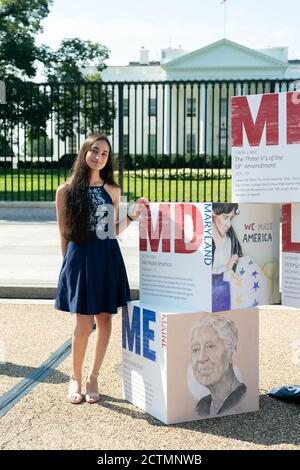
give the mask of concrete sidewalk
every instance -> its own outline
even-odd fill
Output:
[[[93,449],[97,450],[118,449],[154,449],[158,450],[175,449],[234,449],[300,449],[300,414],[299,406],[275,400],[264,394],[270,387],[299,382],[299,365],[293,355],[293,344],[299,339],[300,325],[299,311],[274,307],[260,309],[260,408],[258,412],[223,417],[167,426],[122,398],[122,383],[120,374],[121,352],[121,314],[113,318],[113,332],[99,379],[101,398],[99,404],[91,405],[84,402],[79,405],[67,404],[66,399],[71,363],[70,355],[53,369],[47,378],[37,381],[34,388],[11,408],[1,419],[0,450],[15,449]],[[2,394],[29,374],[72,333],[74,318],[62,312],[55,311],[52,306],[42,305],[0,304],[1,336],[7,346],[6,363],[0,364],[3,381]],[[91,361],[95,335],[91,336],[88,349],[83,378]]]
[[[60,251],[58,230],[56,222],[52,220],[40,220],[42,215],[38,214],[38,220],[31,219],[21,220],[21,214],[16,217],[20,220],[3,220],[3,214],[0,208],[0,298],[25,298],[54,299],[58,276],[62,261]],[[136,292],[139,285],[138,240],[138,223],[135,222],[118,238],[126,266],[131,289]]]
[[[101,372],[100,381],[101,401],[96,405],[72,405],[65,402],[71,365],[71,356],[67,357],[51,370],[50,375],[44,379],[36,381],[32,390],[18,401],[1,419],[0,449],[179,449],[300,449],[300,419],[299,407],[269,398],[264,392],[272,387],[300,382],[299,362],[292,345],[299,344],[300,332],[300,311],[278,306],[260,308],[260,412],[166,426],[122,398],[120,368],[121,360],[121,315],[116,315],[113,320],[113,333]],[[26,203],[9,208],[0,204],[0,299],[0,371],[1,375],[0,394],[4,396],[36,370],[71,337],[74,325],[74,316],[54,310],[52,300],[24,300],[24,298],[53,299],[62,259],[59,247],[59,240],[53,205],[38,206],[36,211],[28,210]],[[131,288],[138,289],[139,283],[138,254],[138,223],[133,223],[121,236],[119,241],[125,261]],[[91,362],[94,334],[87,350],[86,364]],[[4,300],[3,297],[18,298],[23,300]]]

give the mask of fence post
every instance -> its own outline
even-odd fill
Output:
[[[124,83],[118,83],[118,121],[119,119],[118,126],[118,159],[119,181],[119,185],[122,192],[123,192],[123,182],[124,160],[124,111],[123,107],[124,101]]]

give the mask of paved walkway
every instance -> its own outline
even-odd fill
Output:
[[[34,388],[11,408],[1,419],[0,449],[158,449],[300,449],[300,408],[271,398],[264,394],[270,387],[299,382],[299,367],[293,355],[293,344],[299,339],[300,325],[299,311],[277,308],[261,308],[260,317],[260,408],[258,412],[167,426],[126,401],[122,397],[120,369],[121,358],[121,316],[117,315],[113,320],[113,333],[99,379],[101,394],[100,403],[93,405],[86,404],[75,405],[67,404],[66,399],[71,362],[70,355],[51,371],[50,376],[37,380]],[[35,370],[71,336],[74,319],[70,315],[55,311],[52,306],[35,304],[0,304],[1,337],[6,346],[6,363],[0,365],[2,395]],[[94,336],[92,335],[88,351],[86,364],[91,361]]]
[[[0,220],[0,297],[23,298],[54,298],[55,290],[62,259],[60,252],[58,231],[56,222],[52,221],[6,221]],[[129,282],[132,289],[137,289],[139,284],[138,243],[138,223],[134,222],[119,238],[119,241],[128,273]]]
[[[32,387],[1,419],[0,449],[223,449],[300,449],[300,412],[299,407],[269,398],[265,393],[270,387],[300,382],[300,365],[294,350],[300,340],[300,311],[277,306],[260,309],[260,408],[259,412],[167,426],[122,399],[120,370],[121,358],[121,316],[117,315],[113,321],[113,333],[100,378],[101,401],[93,406],[83,403],[77,406],[68,404],[65,399],[71,367],[70,355],[61,356],[61,360],[48,370],[49,375],[32,381]],[[74,327],[74,317],[54,310],[52,300],[9,300],[2,297],[20,297],[53,298],[61,262],[57,229],[52,212],[40,212],[37,221],[20,210],[16,223],[15,217],[4,216],[0,206],[0,331],[0,401],[22,384],[22,380],[32,377],[58,351],[68,344]],[[132,288],[138,288],[138,224],[133,224],[119,239]],[[92,349],[94,338],[93,334],[87,354],[87,362],[91,361]]]

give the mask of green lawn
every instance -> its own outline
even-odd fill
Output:
[[[128,197],[131,200],[138,197],[143,196],[152,201],[193,201],[193,202],[206,200],[223,201],[231,199],[231,179],[225,179],[222,173],[223,179],[205,179],[196,180],[197,176],[193,175],[192,181],[189,170],[186,170],[185,177],[178,175],[178,179],[169,179],[168,173],[159,178],[155,178],[153,169],[151,172],[151,178],[147,178],[148,170],[145,170],[143,176],[139,173],[136,178],[133,172],[125,172],[123,180],[123,195]],[[69,176],[68,172],[54,170],[51,175],[51,170],[45,170],[36,171],[26,170],[26,175],[24,170],[0,170],[0,200],[17,201],[51,201],[55,199],[55,193],[57,186],[63,182]],[[217,178],[218,171],[214,169],[214,178]]]

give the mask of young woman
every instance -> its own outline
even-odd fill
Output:
[[[121,221],[117,222],[121,191],[113,179],[112,150],[108,138],[102,134],[92,134],[84,142],[74,163],[71,178],[57,188],[56,199],[57,217],[61,240],[61,249],[63,257],[55,304],[56,309],[76,314],[76,323],[72,343],[72,359],[73,371],[71,375],[67,400],[71,403],[78,404],[83,400],[82,391],[82,368],[89,337],[95,320],[96,324],[96,335],[93,359],[86,381],[86,394],[85,398],[88,403],[96,403],[99,399],[97,380],[111,334],[111,324],[112,316],[120,306],[125,306],[130,298],[130,291],[125,266],[116,236],[126,229],[131,222],[138,218],[144,199],[140,198],[129,215]]]

